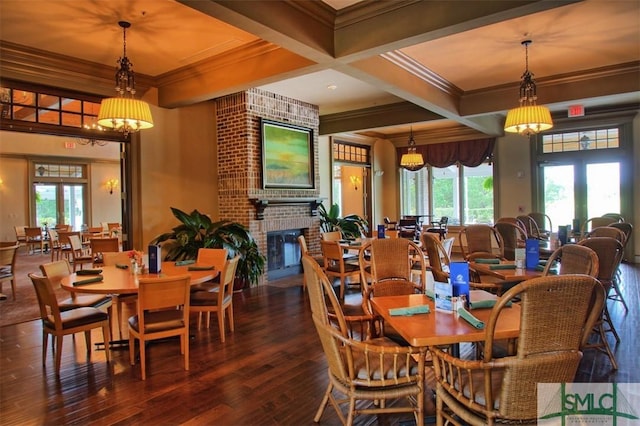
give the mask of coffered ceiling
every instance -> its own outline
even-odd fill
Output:
[[[507,109],[517,106],[518,84],[525,66],[525,52],[520,42],[527,38],[534,40],[529,49],[529,67],[538,82],[539,103],[548,104],[556,117],[566,116],[567,106],[580,103],[587,108],[640,102],[640,1],[632,0],[538,1],[366,1],[350,0],[298,1],[122,0],[0,0],[0,70],[2,77],[64,87],[107,96],[112,95],[116,61],[122,54],[122,32],[117,22],[124,19],[133,25],[127,33],[127,55],[134,64],[140,93],[155,86],[159,106],[169,108],[191,104],[255,86],[320,106],[321,134],[352,132],[404,142],[410,126],[416,131],[448,129],[464,134],[500,135]]]

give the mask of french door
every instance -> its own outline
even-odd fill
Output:
[[[588,218],[600,216],[606,213],[621,213],[621,164],[617,161],[606,161],[600,162],[575,160],[560,164],[541,164],[541,171],[543,187],[542,195],[543,199],[544,212],[549,215],[556,231],[558,226],[565,225],[579,226]]]
[[[85,184],[51,183],[34,183],[33,188],[35,207],[35,220],[36,226],[54,226],[57,224],[66,224],[71,225],[73,230],[80,230],[83,224],[88,223],[87,218],[87,193]]]

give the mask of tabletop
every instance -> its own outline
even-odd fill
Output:
[[[481,263],[469,261],[469,267],[477,272],[481,275],[486,275],[498,278],[506,283],[518,283],[533,278],[542,276],[542,271],[522,268],[515,268],[515,262],[513,261],[501,261],[499,265],[510,265],[514,266],[514,269],[494,269],[490,268],[496,264]]]
[[[189,270],[189,266],[208,266],[195,264],[190,265],[176,266],[175,262],[162,262],[160,274],[152,274],[146,273],[133,275],[129,269],[121,269],[114,266],[101,266],[103,280],[99,282],[77,286],[72,285],[74,282],[95,277],[95,275],[78,275],[75,273],[63,278],[61,282],[61,287],[71,292],[106,294],[136,294],[138,291],[138,280],[141,278],[149,278],[176,275],[189,274],[191,277],[191,285],[202,283],[213,279],[218,276],[219,270],[197,270],[193,271]]]
[[[422,294],[376,297],[371,298],[371,307],[413,347],[425,347],[437,345],[448,345],[466,342],[484,341],[485,337],[485,329],[477,329],[453,313],[436,310],[432,299]],[[511,307],[504,308],[498,320],[495,333],[496,339],[518,338],[520,325],[520,306],[512,303]],[[400,308],[421,305],[428,305],[431,313],[408,316],[390,316],[389,309]],[[488,298],[495,298],[496,296],[481,290],[472,290],[470,296],[472,302]],[[474,316],[487,323],[492,309],[475,309],[470,311]]]

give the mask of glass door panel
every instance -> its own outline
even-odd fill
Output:
[[[67,184],[63,186],[63,207],[62,211],[65,224],[70,224],[74,230],[80,230],[85,223],[86,225],[85,213],[84,185],[78,185],[80,184],[72,185]]]
[[[55,226],[58,221],[57,194],[57,184],[34,184],[35,201],[36,221],[35,227]]]
[[[575,214],[574,175],[574,165],[562,165],[560,166],[544,166],[543,170],[544,182],[543,199],[544,205],[544,212],[549,215],[553,224],[557,232],[557,226],[568,225],[572,225]]]
[[[459,194],[459,175],[457,166],[452,166],[445,168],[432,168],[432,180],[433,211],[432,213],[434,218],[439,218],[447,215],[450,219],[450,223],[459,218],[457,213],[460,209],[458,203],[460,199]]]
[[[464,183],[464,223],[468,224],[477,223],[489,224],[493,222],[494,218],[493,203],[493,167],[486,163],[475,167],[463,167]]]
[[[620,206],[620,166],[618,162],[612,163],[591,163],[586,165],[587,197],[587,218],[597,217],[607,213],[617,213],[621,211]]]

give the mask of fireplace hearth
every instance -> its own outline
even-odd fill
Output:
[[[301,264],[301,256],[300,247],[297,238],[304,233],[300,228],[293,230],[284,230],[267,232],[267,250],[268,280],[272,280],[302,273]]]

